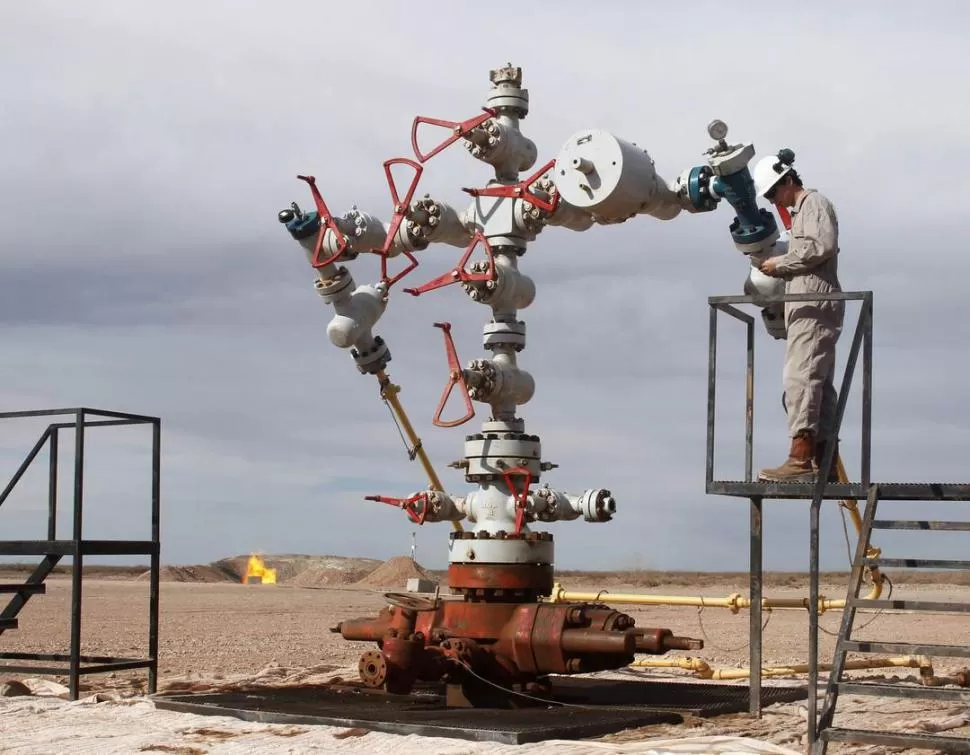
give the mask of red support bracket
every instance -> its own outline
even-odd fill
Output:
[[[383,164],[393,203],[393,213],[388,232],[383,245],[377,252],[381,257],[381,270],[382,280],[386,285],[388,289],[418,266],[418,262],[408,249],[403,250],[403,254],[409,259],[410,265],[392,277],[388,278],[387,265],[390,249],[403,221],[408,214],[413,197],[423,171],[423,166],[407,158],[400,157],[387,160]],[[391,170],[392,166],[400,164],[406,165],[414,169],[415,173],[403,198],[399,194]]]
[[[496,111],[489,108],[482,108],[484,113],[460,122],[418,116],[413,120],[411,138],[413,151],[415,155],[422,164],[490,118],[496,115]],[[418,145],[417,134],[419,125],[423,123],[450,129],[453,133],[428,153],[422,153]]]
[[[446,322],[437,323],[433,326],[443,329],[449,372],[449,378],[438,404],[433,420],[434,426],[449,428],[463,424],[474,417],[474,408],[451,335],[451,324]],[[458,419],[446,421],[441,420],[441,415],[453,389],[457,384],[462,392],[466,409],[466,414]]]
[[[428,493],[422,492],[405,499],[388,497],[377,495],[365,496],[365,500],[374,501],[393,505],[404,510],[413,523],[421,525],[425,522],[430,505]],[[414,504],[421,500],[423,503],[420,514],[415,509]]]
[[[525,179],[515,184],[494,184],[485,188],[477,189],[464,188],[463,191],[473,196],[503,197],[516,199],[522,199],[551,214],[555,211],[558,206],[560,196],[558,192],[554,194],[552,200],[548,200],[541,198],[532,192],[530,188],[541,176],[551,170],[555,164],[554,158]]]
[[[494,257],[488,241],[480,231],[476,231],[475,235],[456,266],[450,271],[416,288],[402,289],[407,293],[417,296],[435,289],[459,282],[485,282],[495,280],[496,276]],[[484,272],[475,273],[466,271],[465,266],[478,244],[483,244],[488,262],[488,269]]]
[[[346,238],[335,222],[316,185],[314,176],[297,175],[297,178],[308,183],[320,220],[320,227],[314,250],[311,266],[317,269],[325,267],[337,261],[346,250],[348,244]],[[327,230],[331,230],[334,234],[337,246],[337,250],[332,256],[322,260],[320,258]]]
[[[530,489],[530,485],[532,473],[528,468],[519,466],[508,468],[503,471],[503,477],[515,501],[516,514],[515,523],[515,535],[520,534],[523,526]],[[515,486],[512,479],[513,475],[525,476],[525,484],[523,489],[520,493]]]

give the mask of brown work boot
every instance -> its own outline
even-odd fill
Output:
[[[790,451],[787,460],[780,467],[762,470],[759,475],[759,481],[778,482],[815,482],[817,475],[815,464],[815,446],[813,433],[804,433],[792,439]]]
[[[832,464],[828,478],[828,482],[839,482],[838,470],[839,450],[839,442],[835,438],[835,452],[832,459]],[[825,446],[825,441],[815,443],[814,461],[817,471],[821,471],[822,465],[824,460]]]

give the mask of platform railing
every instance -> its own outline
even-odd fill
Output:
[[[159,602],[160,532],[160,419],[156,417],[87,408],[0,412],[0,423],[16,419],[70,416],[71,420],[49,423],[0,494],[1,507],[46,447],[48,454],[47,526],[46,538],[34,540],[0,540],[0,556],[41,556],[42,560],[23,584],[1,585],[0,592],[13,595],[0,614],[0,632],[18,628],[17,616],[33,595],[42,594],[46,589],[45,581],[63,557],[71,557],[70,650],[66,653],[0,652],[0,672],[68,676],[71,700],[77,700],[82,675],[144,668],[148,670],[148,692],[155,693],[157,686]],[[93,428],[148,424],[151,428],[151,473],[150,540],[96,540],[84,538],[84,485],[86,432]],[[148,657],[136,659],[83,655],[81,645],[81,626],[83,595],[83,569],[85,556],[141,555],[150,557]],[[72,516],[71,538],[57,538],[59,441],[64,431],[73,431],[74,441]],[[62,665],[23,665],[26,663],[66,664]]]
[[[761,704],[763,631],[762,616],[763,581],[763,550],[762,503],[764,499],[810,499],[809,568],[809,678],[808,701],[809,739],[814,741],[816,734],[817,709],[819,598],[819,527],[822,500],[864,498],[870,485],[872,369],[872,322],[873,298],[872,291],[801,294],[784,294],[772,297],[743,295],[710,297],[706,485],[706,492],[710,494],[746,497],[750,502],[749,572],[751,606],[749,632],[750,642],[750,673],[749,706],[751,713],[760,716]],[[859,356],[863,359],[860,483],[828,483],[830,470],[835,466],[835,443],[827,443],[816,483],[783,483],[754,481],[753,476],[755,318],[739,309],[737,305],[752,305],[761,308],[769,304],[798,302],[816,303],[824,301],[861,301],[861,306],[838,393],[837,411],[832,438],[838,438]],[[746,330],[745,463],[744,481],[714,480],[718,316],[721,311],[744,323]]]

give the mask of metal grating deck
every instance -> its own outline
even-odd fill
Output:
[[[789,499],[812,500],[817,486],[813,483],[744,482],[740,481],[715,480],[707,483],[705,492],[709,494],[744,497],[759,497],[775,499]],[[910,483],[878,482],[880,500],[915,501],[970,501],[970,483]],[[868,487],[860,483],[827,483],[824,490],[823,499],[830,500],[849,498],[864,500],[868,494]]]
[[[253,722],[351,727],[404,735],[411,734],[516,744],[554,739],[576,739],[599,736],[625,729],[664,723],[681,724],[684,715],[707,716],[747,710],[748,686],[701,683],[674,683],[566,678],[555,680],[556,699],[566,705],[516,709],[445,708],[442,694],[431,692],[398,697],[347,686],[250,689],[238,692],[189,695],[162,695],[152,698],[157,708],[206,715],[226,715]],[[804,687],[772,687],[761,690],[766,704],[804,699],[807,693]]]

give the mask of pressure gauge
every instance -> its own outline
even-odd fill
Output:
[[[718,141],[725,139],[728,132],[727,124],[717,118],[708,124],[707,131],[710,137],[715,140]]]

